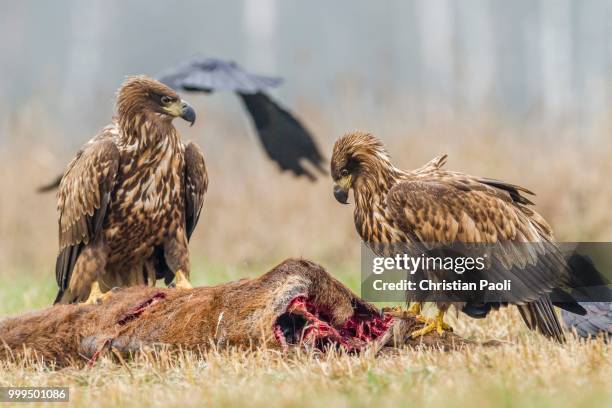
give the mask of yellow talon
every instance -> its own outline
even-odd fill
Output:
[[[98,281],[93,281],[88,298],[84,303],[90,305],[102,303],[112,295],[112,290],[102,294]]]
[[[388,306],[382,308],[383,313],[392,315],[397,317],[401,317],[401,315],[403,312],[401,307],[399,306],[394,306],[392,307]]]
[[[180,270],[175,273],[175,287],[179,288],[188,289],[192,289],[193,287],[184,273]]]
[[[431,332],[435,330],[441,337],[445,331],[452,331],[452,327],[443,321],[445,312],[439,311],[435,318],[431,319],[426,318],[421,316],[416,319],[426,324],[424,328],[414,331],[411,335],[412,339],[422,336]]]
[[[405,310],[400,306],[395,306],[391,307],[385,307],[382,309],[383,313],[399,318],[405,318],[407,317],[409,312]]]
[[[415,302],[411,304],[412,305],[408,308],[407,312],[416,316],[421,316],[421,310],[422,305],[421,302]]]
[[[421,311],[421,302],[415,302],[405,311],[401,306],[385,307],[383,308],[383,312],[392,316],[402,318],[406,318],[411,316],[416,317],[417,320],[422,321],[421,319],[426,319],[420,315]]]

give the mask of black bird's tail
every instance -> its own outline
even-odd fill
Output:
[[[561,324],[554,310],[553,305],[548,297],[543,297],[528,304],[517,306],[522,317],[529,329],[538,331],[543,335],[547,337],[552,338],[561,343],[565,342],[565,338]]]
[[[44,185],[40,186],[37,190],[38,193],[44,193],[49,192],[58,188],[60,184],[63,177],[63,173],[62,175],[57,176],[54,180]]]

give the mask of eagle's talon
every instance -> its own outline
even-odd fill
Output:
[[[93,305],[97,304],[97,298],[93,298],[90,296],[89,295],[88,299],[83,302],[83,304],[88,305]]]
[[[97,281],[96,281],[91,285],[90,293],[87,299],[83,304],[90,305],[98,305],[102,303],[108,299],[115,291],[112,289],[106,293],[102,293],[102,292]]]
[[[425,319],[421,314],[421,302],[414,302],[408,309],[404,310],[401,306],[385,307],[382,309],[384,313],[396,317],[401,318],[414,317],[421,322],[425,323],[425,321],[420,319]]]
[[[404,317],[405,312],[401,306],[395,306],[391,307],[387,306],[389,307],[384,307],[382,310],[384,314],[386,314],[391,315],[391,316],[400,318]]]
[[[180,270],[178,271],[177,271],[175,275],[175,279],[173,283],[176,288],[188,289],[192,289],[193,287],[184,273]]]
[[[444,335],[444,331],[448,331],[452,332],[453,330],[451,326],[444,322],[443,318],[444,316],[444,312],[439,312],[436,317],[432,319],[422,316],[418,316],[417,320],[423,323],[426,323],[424,327],[411,333],[411,338],[415,339],[416,338],[427,334],[435,330],[440,336]]]
[[[415,320],[421,323],[428,324],[433,320],[423,315],[419,314],[415,316]]]
[[[422,307],[422,303],[420,302],[415,302],[411,304],[407,311],[408,313],[418,317],[421,316]]]

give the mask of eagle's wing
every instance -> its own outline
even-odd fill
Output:
[[[414,172],[419,173],[424,172],[435,171],[441,169],[446,163],[448,156],[447,154],[443,154],[435,157]]]
[[[188,241],[190,239],[197,225],[203,205],[204,197],[208,187],[208,177],[203,154],[197,145],[192,142],[188,142],[185,147],[184,183],[184,197],[185,206],[184,210],[185,222],[185,230]],[[169,267],[164,252],[163,244],[155,248],[154,252],[150,259],[151,265],[154,268],[156,279],[164,279],[168,286],[174,278],[174,274]]]
[[[196,144],[189,141],[185,147],[185,161],[184,174],[185,196],[185,212],[186,230],[187,238],[190,238],[198,222],[201,211],[203,205],[204,197],[208,187],[208,178],[204,158],[202,152]]]
[[[93,144],[97,143],[104,140],[113,140],[118,131],[115,123],[106,127],[97,135],[86,143],[77,153],[77,159],[79,154]],[[60,174],[51,181],[44,185],[39,186],[36,191],[39,193],[45,193],[53,191],[59,188],[62,179],[65,174]],[[69,168],[71,164],[67,167]]]
[[[111,196],[114,187],[120,159],[119,150],[112,140],[105,138],[98,138],[90,142],[81,149],[69,164],[63,176],[59,187],[58,198],[59,224],[59,241],[60,251],[56,264],[56,278],[60,291],[57,299],[61,298],[62,292],[67,289],[76,260],[84,245],[99,238]]]
[[[417,176],[412,180],[399,183],[390,190],[387,199],[387,204],[394,218],[403,228],[414,232],[421,241],[434,243],[449,242],[484,243],[506,242],[510,241],[534,243],[551,240],[551,230],[547,223],[536,213],[524,204],[529,201],[522,195],[523,190],[516,186],[486,179],[475,179],[455,173],[447,172],[439,172],[435,177]]]
[[[307,161],[322,174],[327,174],[323,164],[323,157],[312,135],[296,117],[273,101],[268,95],[262,92],[252,94],[241,93],[240,96],[253,121],[259,138],[265,151],[270,159],[276,162],[283,171],[289,170],[297,176],[305,176],[314,181],[316,177],[308,168],[303,166],[302,160]]]
[[[568,279],[568,268],[561,253],[551,241],[552,237],[550,228],[540,216],[525,205],[529,201],[520,193],[526,191],[520,187],[488,179],[476,179],[450,172],[437,172],[435,176],[419,175],[413,180],[400,183],[392,188],[387,197],[387,206],[394,221],[415,243],[440,244],[457,242],[486,244],[489,265],[485,272],[490,281],[502,282],[506,279],[512,279],[512,303],[517,304],[524,319],[530,328],[538,328],[545,334],[562,339],[560,324],[546,295],[559,287]]]

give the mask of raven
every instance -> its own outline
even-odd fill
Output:
[[[269,158],[277,163],[282,171],[290,171],[297,176],[304,176],[312,181],[316,180],[315,174],[302,164],[307,161],[322,174],[326,174],[323,164],[324,159],[312,135],[296,117],[273,100],[265,91],[278,86],[282,83],[282,78],[257,75],[246,72],[237,63],[211,58],[193,57],[162,73],[158,76],[161,82],[178,91],[209,93],[219,91],[230,91],[239,95],[251,118],[262,145]]]

